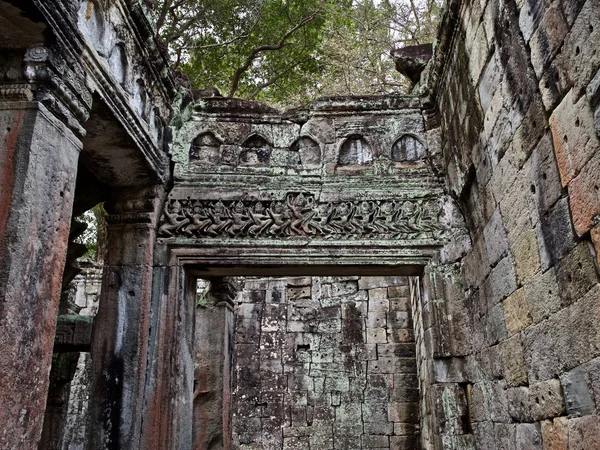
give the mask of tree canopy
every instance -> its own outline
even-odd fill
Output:
[[[159,0],[157,7],[157,31],[168,46],[175,67],[187,75],[196,89],[216,87],[225,95],[263,101],[280,106],[303,103],[317,96],[342,94],[347,95],[392,93],[405,91],[408,84],[394,69],[389,53],[393,48],[431,41],[439,13],[441,0]]]

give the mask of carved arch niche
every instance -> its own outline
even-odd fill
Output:
[[[135,84],[134,91],[134,104],[137,111],[141,118],[148,124],[149,119],[148,102],[148,95],[146,89],[145,83],[142,79],[138,79]]]
[[[293,143],[290,149],[299,154],[300,161],[303,168],[316,168],[321,166],[321,149],[319,144],[313,139],[307,136],[302,136]]]
[[[208,131],[200,134],[192,141],[189,151],[189,162],[192,163],[212,165],[218,165],[220,158],[220,150],[221,142],[212,132]]]
[[[270,163],[270,159],[273,146],[263,137],[257,134],[254,134],[247,138],[242,145],[242,149],[239,158],[239,163],[241,166],[252,167],[268,167]]]
[[[79,28],[82,33],[99,53],[102,53],[103,49],[103,41],[105,25],[103,15],[98,2],[94,0],[82,0],[78,14],[78,24]]]
[[[348,174],[357,173],[355,174],[363,173],[365,168],[364,166],[371,166],[373,159],[373,153],[370,145],[362,135],[356,134],[347,137],[340,147],[338,158],[338,162],[335,171]]]
[[[393,144],[391,154],[391,159],[396,162],[410,162],[422,159],[426,156],[426,148],[418,138],[410,134],[404,134]]]
[[[112,49],[109,56],[108,63],[109,61],[109,66],[115,78],[120,85],[124,88],[126,87],[127,79],[128,65],[124,42],[118,42]]]

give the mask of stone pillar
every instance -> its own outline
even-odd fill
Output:
[[[234,337],[234,324],[233,305],[238,289],[232,278],[220,278],[212,281],[210,291],[205,298],[198,298],[196,305],[194,343],[195,349],[193,411],[193,449],[202,450],[213,448],[229,450],[231,446],[230,406],[231,398],[231,380]]]
[[[192,448],[193,410],[194,352],[193,334],[196,293],[195,278],[190,276],[175,255],[164,245],[157,245],[153,280],[151,329],[149,346],[143,431],[140,448],[147,450],[175,449],[188,450]]]
[[[90,411],[89,449],[105,449],[140,448],[141,429],[150,324],[153,253],[155,241],[157,217],[162,199],[162,189],[153,187],[114,190],[110,195],[111,200],[105,205],[108,212],[108,246],[98,313],[96,317],[92,349],[92,385]]]
[[[0,448],[21,449],[33,449],[41,436],[60,294],[68,240],[78,159],[82,144],[72,131],[40,102],[28,101],[0,102],[0,406]],[[33,98],[32,94],[23,91],[23,96]]]

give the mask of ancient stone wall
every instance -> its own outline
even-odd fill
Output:
[[[233,448],[244,449],[413,449],[418,448],[419,413],[415,350],[408,277],[354,277],[249,278],[244,281],[244,289],[238,297],[235,308],[236,318],[233,397],[232,402]]]
[[[445,307],[455,318],[457,312],[469,320],[455,324],[456,341],[451,342],[449,355],[460,370],[451,375],[466,389],[469,422],[461,432],[474,437],[465,440],[447,439],[444,447],[465,448],[600,448],[599,389],[600,341],[599,337],[600,297],[597,261],[600,202],[597,179],[600,161],[600,54],[597,43],[600,36],[600,2],[596,0],[507,0],[476,1],[450,1],[428,85],[436,87],[442,130],[442,143],[449,190],[462,202],[474,245],[461,262],[463,288]]]

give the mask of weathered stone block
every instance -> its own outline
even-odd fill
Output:
[[[419,407],[418,403],[410,402],[390,402],[388,412],[388,420],[392,422],[397,422],[406,423],[417,424],[419,420]]]
[[[547,318],[561,308],[561,303],[558,284],[554,268],[545,272],[541,272],[536,275],[522,288],[524,298],[526,299],[533,323],[538,323]]]
[[[493,345],[503,340],[507,335],[506,327],[504,317],[504,312],[501,305],[495,305],[485,317],[485,341],[488,346]]]
[[[596,413],[596,406],[594,398],[594,393],[591,388],[588,371],[584,365],[562,374],[560,380],[564,393],[567,412],[569,416],[579,416]]]
[[[390,436],[390,449],[397,449],[402,450],[417,449],[419,445],[418,436],[413,436],[408,435],[404,436]]]
[[[517,450],[518,448],[516,445],[516,425],[514,424],[494,423],[494,439],[498,450]]]
[[[523,340],[525,349],[529,380],[532,381],[549,379],[559,374],[564,370],[575,367],[597,356],[600,352],[600,343],[599,321],[597,313],[600,309],[600,296],[597,284],[593,289],[580,300],[570,306],[563,309],[538,325],[533,325],[523,332]],[[587,329],[585,333],[580,332]]]
[[[565,280],[561,285],[560,294],[563,305],[568,305],[576,301],[585,295],[598,281],[598,275],[595,266],[591,247],[585,240],[576,247],[563,259],[557,265],[556,273],[559,280]]]
[[[557,379],[553,379],[538,383],[531,384],[529,390],[529,403],[531,410],[531,416],[534,421],[555,417],[564,413],[565,409],[565,403],[561,387],[561,383]]]
[[[501,348],[502,361],[504,369],[504,376],[509,386],[517,386],[526,384],[528,380],[523,346],[522,344],[520,335],[515,335],[500,344]]]
[[[532,422],[530,399],[529,387],[515,387],[507,389],[507,395],[508,415],[516,422]]]
[[[570,201],[573,218],[573,223],[576,233],[581,236],[589,231],[596,223],[600,214],[600,199],[598,182],[595,176],[600,168],[600,153],[596,153],[582,168],[581,172],[573,178],[569,185]],[[598,151],[600,147],[594,150]]]
[[[542,215],[536,229],[540,251],[541,266],[544,271],[555,265],[557,261],[563,258],[577,243],[571,218],[571,212],[569,208],[569,202],[568,198],[560,198],[546,213]]]
[[[558,200],[562,193],[560,182],[560,176],[557,168],[556,159],[553,147],[551,133],[547,132],[547,128],[543,128],[544,133],[537,144],[532,150],[531,154],[523,166],[523,170],[525,174],[525,182],[530,184],[527,187],[530,194],[529,198],[532,212],[532,222],[536,224],[539,216],[546,212]],[[541,120],[545,121],[542,116]]]
[[[542,438],[541,429],[539,424],[535,423],[536,424],[517,424],[516,433],[516,448],[521,449],[542,450]]]
[[[551,420],[545,420],[541,422],[541,429],[543,445],[543,450],[568,450],[568,436],[569,420],[565,417],[558,417]]]
[[[525,295],[525,289],[522,288],[515,291],[503,301],[504,317],[507,331],[509,336],[510,336],[523,330],[533,323],[527,299]]]
[[[484,228],[482,237],[487,258],[487,261],[490,266],[494,266],[508,251],[508,241],[506,232],[503,225],[499,209],[497,208]]]
[[[593,114],[585,97],[575,102],[573,91],[570,91],[552,114],[549,121],[553,137],[554,149],[563,187],[568,185],[580,172],[593,155],[597,153],[600,147],[600,143],[595,132]]]
[[[591,415],[580,418],[569,419],[569,449],[579,450],[583,450],[600,448],[600,416],[595,415]]]
[[[397,285],[393,286],[390,286],[386,289],[388,289],[388,296],[391,300],[391,298],[397,299],[408,298],[410,295],[410,289],[408,285]]]
[[[388,287],[395,286],[407,286],[407,281],[406,277],[380,276],[373,276],[369,277],[361,277],[358,281],[358,288],[371,290],[372,289],[383,288],[387,289]]]
[[[487,303],[488,309],[490,311],[500,302],[517,289],[516,275],[515,268],[515,264],[511,256],[508,256],[504,258],[493,268],[488,277],[483,284],[482,288],[484,297]]]
[[[568,30],[566,20],[559,4],[555,3],[548,6],[545,10],[540,23],[536,30],[533,34],[529,43],[531,50],[531,62],[536,74],[539,78],[560,49]]]
[[[568,62],[566,66],[568,78],[573,87],[576,100],[584,94],[587,86],[600,66],[600,56],[597,51],[597,47],[594,43],[600,38],[600,19],[597,14],[600,3],[598,0],[587,0],[583,6],[563,44],[562,53]],[[574,0],[574,5],[581,4],[581,0]],[[566,8],[577,8],[577,6],[571,6]],[[567,2],[562,0],[563,4]]]
[[[385,328],[368,328],[365,330],[366,336],[366,342],[369,344],[379,344],[383,343],[384,344],[388,342],[387,333]]]
[[[394,329],[413,329],[413,321],[410,312],[404,311],[393,311],[388,313],[387,314],[387,326]]]
[[[521,125],[516,131],[512,143],[512,157],[518,169],[522,168],[525,163],[541,140],[545,136],[547,124],[544,107],[541,97],[536,96],[528,109]],[[547,141],[549,146],[552,152],[551,141]]]

